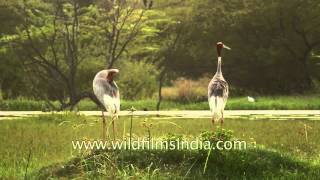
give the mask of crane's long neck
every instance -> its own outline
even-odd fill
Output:
[[[218,61],[216,74],[218,75],[222,75],[221,66],[221,56],[218,56]]]

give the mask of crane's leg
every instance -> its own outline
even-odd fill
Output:
[[[102,132],[102,137],[103,141],[106,141],[106,121],[103,110],[102,111],[102,121],[103,125],[102,130],[103,134]]]
[[[213,115],[211,120],[213,129],[214,131],[214,126],[215,120],[214,115]]]
[[[115,116],[113,116],[112,119],[113,132],[114,140],[114,142],[116,137],[115,130],[115,126],[114,119],[115,121]]]
[[[221,112],[222,117],[221,115],[221,127],[222,127],[224,122],[223,109]]]

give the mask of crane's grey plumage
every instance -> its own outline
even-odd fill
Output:
[[[218,60],[217,69],[216,73],[210,82],[208,86],[208,98],[210,109],[212,113],[212,123],[214,124],[215,119],[217,119],[221,117],[221,124],[222,126],[224,120],[223,116],[223,112],[228,98],[229,90],[227,81],[224,79],[221,68],[221,63],[222,59],[221,56],[221,52],[222,48],[225,48],[230,50],[231,49],[223,44],[222,42],[217,43]]]
[[[93,90],[95,95],[100,102],[101,102],[105,109],[110,115],[112,121],[113,129],[113,134],[114,132],[114,120],[118,118],[118,114],[120,110],[120,96],[119,89],[116,83],[113,79],[114,74],[119,72],[119,70],[117,69],[110,69],[106,70],[103,70],[97,73],[93,81]],[[103,126],[103,138],[105,141],[105,126],[106,124],[103,111],[102,110]],[[115,138],[115,134],[114,133],[114,138]]]

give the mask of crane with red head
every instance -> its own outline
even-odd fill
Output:
[[[212,118],[212,123],[214,127],[215,120],[221,120],[221,125],[222,127],[224,121],[224,117],[223,115],[225,106],[228,98],[229,90],[227,81],[224,79],[221,68],[222,59],[221,54],[223,49],[231,50],[232,49],[225,45],[221,42],[218,42],[216,45],[218,58],[217,67],[216,73],[215,74],[211,80],[208,86],[208,100],[211,112]]]

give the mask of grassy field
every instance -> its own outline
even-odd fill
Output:
[[[50,177],[57,178],[67,177],[104,178],[141,178],[145,179],[156,178],[162,179],[169,178],[200,178],[239,179],[254,178],[259,179],[264,178],[277,179],[282,178],[286,179],[291,178],[300,179],[320,177],[320,141],[320,121],[294,120],[283,121],[261,120],[251,120],[227,119],[224,128],[233,131],[232,137],[243,140],[250,144],[246,150],[213,151],[209,157],[207,151],[187,150],[174,151],[158,150],[149,151],[143,150],[131,152],[125,151],[80,151],[72,149],[72,140],[96,140],[101,136],[101,122],[99,117],[88,117],[71,113],[61,114],[44,115],[37,117],[30,117],[18,120],[0,120],[0,177],[9,178],[22,178],[26,175],[31,178],[46,178]],[[172,136],[187,139],[192,139],[199,136],[203,131],[211,130],[211,123],[209,119],[170,119],[163,117],[133,117],[133,138],[149,136],[146,126],[152,124],[150,131],[151,136],[165,139]],[[130,117],[122,117],[116,122],[117,139],[128,138]]]
[[[316,95],[312,96],[285,96],[263,97],[257,97],[254,103],[248,101],[246,97],[229,98],[226,109],[233,110],[296,110],[298,109],[303,110],[305,109],[316,110],[320,109],[320,96]],[[28,111],[33,111],[40,110],[45,111],[49,109],[44,101],[40,101],[21,99],[14,100],[0,100],[0,110],[5,111],[17,111],[21,110]],[[171,101],[167,100],[162,102],[161,107],[162,110],[208,110],[209,108],[207,101],[199,102],[183,102]],[[132,101],[122,100],[121,105],[121,109],[124,110],[131,108],[133,106],[139,110],[155,110],[157,101],[150,99],[148,100],[142,100]],[[98,110],[97,106],[89,100],[83,100],[78,104],[77,109],[90,111],[91,110]],[[58,102],[53,103],[58,107]]]

